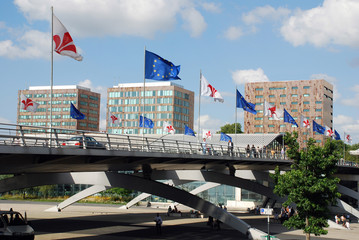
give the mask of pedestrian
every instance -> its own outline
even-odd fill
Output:
[[[214,225],[213,220],[213,218],[214,217],[210,216],[209,215],[207,224],[212,230],[214,226],[212,225]]]
[[[157,215],[154,219],[154,220],[156,224],[156,231],[157,235],[161,235],[162,234],[161,227],[162,223],[162,219],[160,215],[159,214],[158,212]]]
[[[250,157],[250,145],[248,144],[246,148],[246,151],[247,157]]]
[[[251,150],[252,152],[252,157],[255,158],[256,158],[256,149],[253,143]]]
[[[340,219],[337,213],[335,216],[335,221],[338,225],[339,223],[339,219]]]
[[[228,142],[228,154],[231,156],[233,156],[233,143],[230,139]]]
[[[203,154],[206,154],[207,145],[206,140],[206,138],[203,138],[202,147]]]
[[[284,159],[285,155],[284,147],[283,149],[282,147],[281,152],[282,159]]]

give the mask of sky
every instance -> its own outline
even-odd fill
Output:
[[[51,79],[51,5],[54,9],[54,13],[70,33],[78,50],[83,57],[83,61],[79,62],[67,56],[54,55],[54,85],[82,85],[102,94],[100,129],[105,129],[107,88],[122,83],[143,82],[144,56],[144,49],[155,53],[181,67],[180,76],[182,80],[173,81],[195,93],[195,131],[198,123],[198,99],[200,70],[211,85],[219,91],[224,99],[224,103],[215,102],[209,97],[201,97],[200,116],[201,127],[215,131],[225,124],[235,122],[235,92],[236,86],[243,95],[245,82],[324,79],[334,85],[334,103],[333,120],[334,128],[343,136],[344,132],[351,134],[354,143],[359,143],[359,4],[359,0],[250,0],[86,0],[5,0],[0,2],[0,77],[2,85],[0,97],[1,106],[0,123],[16,123],[18,90],[26,89],[30,86],[49,86]],[[238,108],[237,121],[243,125],[243,110]]]

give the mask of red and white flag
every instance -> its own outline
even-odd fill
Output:
[[[118,124],[122,121],[120,119],[109,111],[109,122],[113,124],[114,125],[120,125]]]
[[[344,131],[344,138],[346,143],[351,143],[351,139],[352,140],[350,135],[345,133]]]
[[[203,130],[203,134],[202,135],[203,137],[201,138],[211,139],[212,135],[212,134],[210,130]]]
[[[29,98],[28,98],[23,94],[21,94],[20,99],[21,97],[20,102],[20,108],[23,110],[34,112],[36,112],[37,109],[40,104],[33,101]]]
[[[214,101],[218,101],[222,103],[224,102],[224,100],[220,93],[210,84],[208,82],[202,74],[201,77],[201,96],[209,96],[214,98]]]
[[[301,123],[300,126],[306,128],[310,128],[310,124],[309,119],[305,117],[302,115],[301,116],[301,120],[300,118]]]
[[[327,126],[325,126],[325,136],[331,137],[334,136],[334,131],[330,128]]]
[[[54,14],[53,16],[53,40],[55,44],[55,48],[54,51],[61,55],[68,56],[78,61],[82,61],[83,58],[77,51],[73,41],[72,38],[67,30],[64,26]]]
[[[274,119],[272,120],[282,120],[279,118],[283,117],[284,113],[284,110],[280,109],[275,106],[271,104],[266,101],[264,101],[264,116],[268,116],[272,118]]]
[[[175,134],[175,130],[171,124],[170,124],[166,121],[164,121],[163,127],[163,131],[167,133]]]

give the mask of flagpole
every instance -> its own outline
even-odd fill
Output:
[[[50,147],[51,149],[52,141],[52,106],[53,88],[53,6],[51,6],[51,73],[50,90]]]
[[[345,141],[346,135],[344,131],[344,139],[343,144],[344,142],[343,146],[344,144],[343,149],[343,158],[345,162]]]
[[[145,83],[145,74],[146,70],[145,72],[146,64],[146,46],[144,46],[144,84],[143,86],[144,92],[142,100],[143,98],[143,105],[142,118],[143,116],[142,121],[142,136],[144,142],[144,134],[145,118],[145,90],[146,92]]]
[[[198,140],[200,143],[200,113],[201,97],[201,83],[202,73],[200,68],[200,74],[199,89],[199,102],[198,117]]]
[[[237,84],[236,86],[236,94],[235,109],[235,140],[237,143],[237,96],[238,98],[237,93],[238,89],[237,91]]]

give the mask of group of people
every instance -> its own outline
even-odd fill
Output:
[[[212,153],[211,149],[208,145],[206,139],[207,138],[203,138],[203,140],[201,144],[202,147],[202,151],[204,155],[205,153],[206,155],[207,151],[210,156]],[[228,155],[233,156],[233,152],[234,146],[232,141],[230,140],[228,140]]]
[[[167,212],[167,216],[169,216],[171,212],[172,213],[181,213],[181,211],[177,209],[177,208],[175,205],[173,209],[171,206],[170,207],[169,205]]]
[[[336,215],[335,216],[335,221],[337,224],[341,224],[344,227],[348,229],[350,229],[350,217],[349,213],[346,217],[343,213],[340,217],[339,214],[338,214]]]
[[[287,220],[295,214],[296,212],[294,208],[290,206],[284,207],[284,205],[281,209],[280,213],[276,213],[274,216],[274,219],[278,221],[282,224],[285,220]]]
[[[260,146],[255,147],[254,144],[251,147],[250,144],[248,144],[245,150],[246,150],[246,153],[247,157],[258,158],[266,158],[268,157],[273,158],[277,156],[278,156],[279,152],[272,148],[273,149],[267,149],[266,146],[263,146],[263,148],[258,147]],[[283,147],[280,152],[280,157],[283,159],[285,159],[285,150]]]

